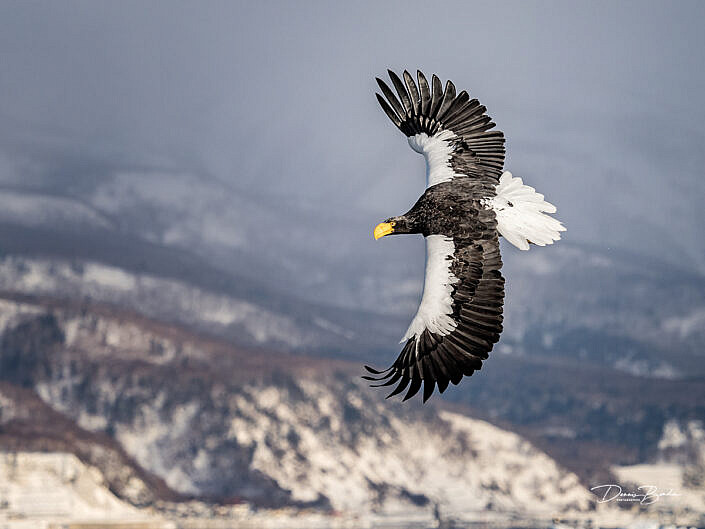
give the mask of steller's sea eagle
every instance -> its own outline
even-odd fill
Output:
[[[389,218],[374,228],[375,240],[390,234],[422,233],[426,242],[426,262],[423,294],[418,310],[401,342],[405,344],[398,358],[387,370],[381,371],[365,366],[374,376],[362,377],[378,382],[375,386],[397,385],[388,397],[401,393],[409,386],[403,400],[409,399],[423,386],[423,402],[429,398],[437,385],[440,392],[480,368],[502,332],[504,280],[501,274],[500,235],[522,250],[529,250],[529,243],[544,246],[558,240],[565,229],[560,222],[546,214],[557,211],[543,196],[503,169],[505,155],[504,136],[485,113],[486,108],[462,90],[458,95],[452,82],[448,81],[444,89],[438,77],[433,75],[430,85],[421,71],[417,72],[417,84],[406,70],[402,81],[393,71],[388,72],[398,96],[378,77],[377,82],[384,96],[377,94],[377,98],[385,113],[406,136],[412,149],[426,157],[427,188],[411,209],[403,215]]]

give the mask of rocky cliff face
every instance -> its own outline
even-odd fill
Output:
[[[83,429],[72,420],[44,403],[32,389],[20,387],[0,380],[0,452],[10,455],[26,452],[72,455],[79,458],[85,466],[89,466],[99,473],[101,486],[105,485],[111,492],[134,506],[147,506],[159,501],[181,501],[185,498],[171,490],[162,479],[147,471],[128,455],[119,443],[103,432],[91,432]],[[7,481],[9,474],[0,474],[0,491],[13,485]],[[20,486],[25,467],[18,463],[16,485]],[[35,487],[34,493],[49,490],[43,486]],[[47,468],[41,467],[35,474],[45,472]],[[33,477],[30,481],[36,484],[42,481]],[[11,458],[6,461],[8,465],[12,462]]]
[[[27,392],[36,391],[45,406],[74,422],[79,430],[116,444],[113,448],[123,455],[123,466],[140,469],[136,476],[151,476],[167,485],[163,492],[224,500],[244,500],[263,505],[295,505],[347,511],[407,512],[415,509],[427,512],[436,504],[449,511],[465,512],[485,510],[555,513],[591,508],[591,495],[574,476],[520,437],[484,422],[434,407],[404,406],[385,400],[357,380],[357,367],[342,363],[238,348],[185,332],[179,328],[147,320],[101,306],[57,304],[48,300],[5,299],[0,305],[1,336],[0,377]],[[7,389],[0,404],[3,429],[18,417]]]

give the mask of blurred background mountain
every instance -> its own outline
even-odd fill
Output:
[[[323,511],[428,512],[437,503],[452,511],[580,512],[596,508],[588,488],[606,479],[641,480],[646,467],[666,472],[685,489],[700,491],[705,470],[705,208],[705,139],[703,3],[630,3],[382,4],[224,4],[3,2],[0,16],[0,450],[74,454],[77,464],[97,467],[109,492],[130,506],[181,505],[192,499],[270,507],[292,506]],[[398,237],[374,244],[370,230],[380,220],[407,210],[424,186],[423,164],[376,106],[374,81],[387,67],[435,72],[481,100],[508,139],[507,168],[555,202],[568,231],[558,245],[522,252],[503,245],[507,286],[505,333],[483,370],[426,408],[393,404],[358,381],[361,361],[387,367],[420,298],[423,274],[423,239]],[[690,513],[704,511],[700,492],[670,505]],[[0,513],[4,497],[20,485],[0,475]],[[493,442],[506,450],[493,457]]]

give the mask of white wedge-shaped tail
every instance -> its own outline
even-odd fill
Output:
[[[522,178],[512,176],[511,172],[505,171],[501,176],[496,189],[496,196],[489,201],[496,214],[498,232],[511,243],[522,250],[529,250],[529,242],[541,246],[553,243],[560,239],[560,232],[567,230],[560,222],[547,214],[556,212],[556,206],[544,200],[544,196],[531,187],[523,184]]]

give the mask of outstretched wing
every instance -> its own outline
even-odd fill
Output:
[[[374,386],[396,386],[388,397],[396,395],[409,388],[403,400],[413,397],[423,385],[423,401],[428,400],[436,386],[442,394],[451,382],[458,385],[463,376],[469,376],[481,368],[483,359],[487,359],[502,330],[502,313],[504,294],[504,279],[500,272],[502,264],[494,216],[492,210],[481,210],[479,214],[478,228],[469,238],[453,239],[432,235],[427,238],[428,253],[424,294],[419,310],[407,333],[406,342],[398,358],[387,370],[381,371],[365,366],[374,376],[362,377],[379,383]],[[443,296],[444,292],[450,295],[449,300]]]
[[[447,81],[444,91],[439,77],[433,74],[430,86],[422,72],[417,72],[418,86],[406,70],[403,74],[403,81],[389,69],[389,75],[398,95],[398,99],[386,82],[376,78],[383,95],[376,94],[379,102],[386,114],[408,138],[412,147],[426,156],[429,172],[429,186],[453,178],[447,171],[444,176],[444,167],[450,168],[455,175],[491,178],[495,184],[501,175],[505,157],[504,136],[501,131],[491,131],[495,126],[490,117],[485,114],[486,108],[476,99],[471,99],[467,92],[463,91],[456,95],[456,89],[451,81]]]

